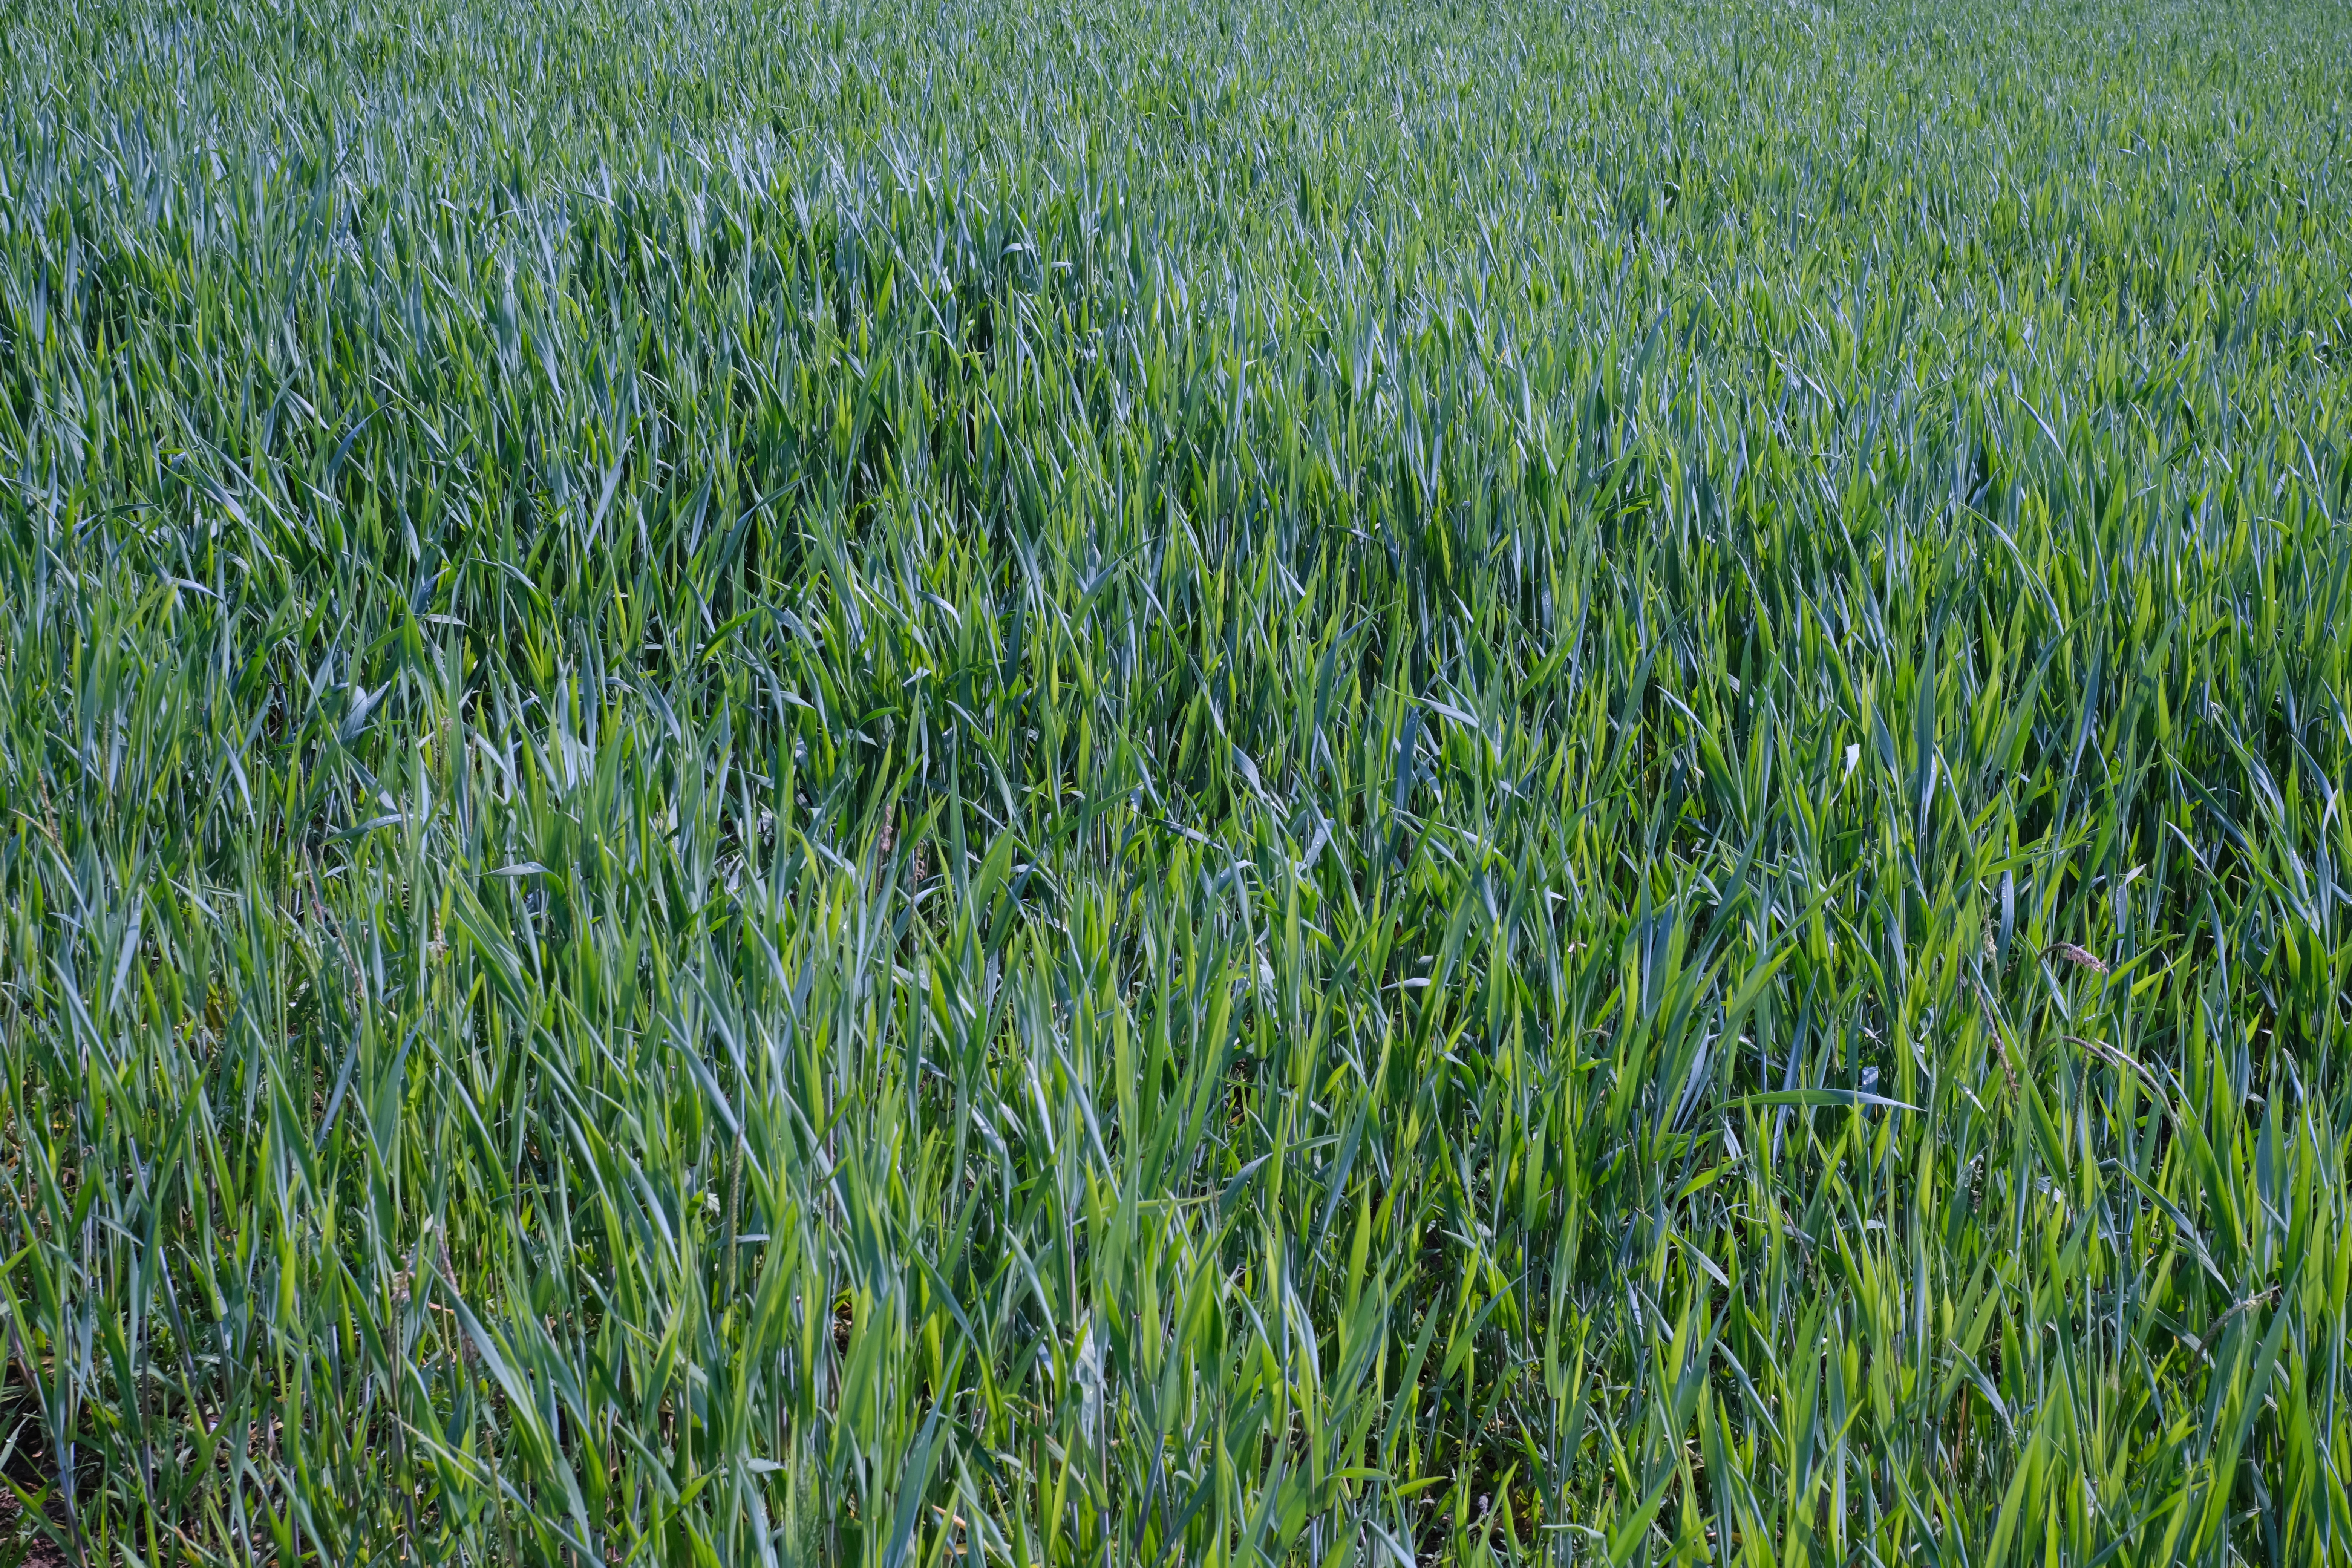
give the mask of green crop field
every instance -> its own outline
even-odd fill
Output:
[[[1850,1568],[2352,1563],[2352,16],[2338,0],[0,0],[0,1563],[1015,1568],[1527,1563]]]

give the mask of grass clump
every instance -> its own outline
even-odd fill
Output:
[[[2340,1562],[2352,1553],[2347,1395],[2352,422],[2345,33],[2330,5],[1693,4],[843,3],[19,0],[0,43],[0,1457],[34,1562],[853,1563]]]

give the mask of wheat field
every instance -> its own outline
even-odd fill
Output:
[[[2349,1563],[2352,1021],[2352,27],[2340,3],[1390,0],[7,0],[0,38],[0,1563],[1226,1568],[1226,1564],[2263,1565]]]

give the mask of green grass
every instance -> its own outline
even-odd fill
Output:
[[[0,1456],[16,1501],[0,1562],[985,1565],[1472,1563],[2284,1564],[2352,1562],[2352,34],[2336,4],[1845,4],[695,0],[5,0],[0,38]]]

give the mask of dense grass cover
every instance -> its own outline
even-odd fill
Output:
[[[0,1453],[34,1561],[984,1564],[1474,1562],[2284,1563],[2349,1559],[2352,605],[2352,36],[2336,5],[1276,3],[389,0],[11,0],[0,43]]]

